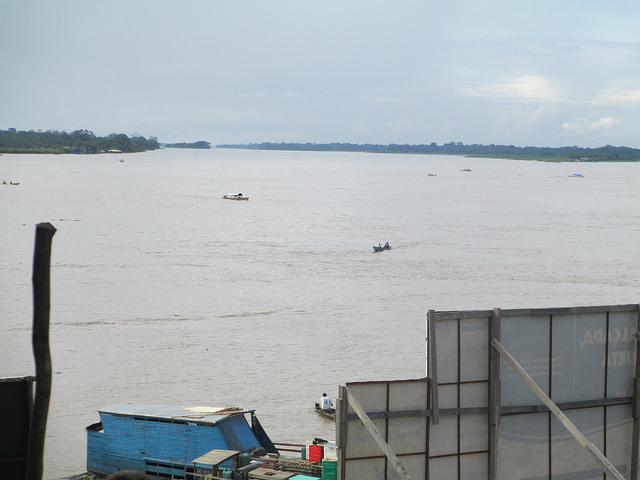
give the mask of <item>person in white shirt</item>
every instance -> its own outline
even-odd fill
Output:
[[[330,410],[333,405],[332,401],[331,401],[330,397],[328,397],[326,393],[323,393],[320,403],[320,406],[322,410]]]

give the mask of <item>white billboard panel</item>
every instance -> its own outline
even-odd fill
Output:
[[[460,320],[460,375],[459,382],[482,381],[486,381],[489,375],[488,364],[488,322],[486,318],[477,319],[472,318]]]
[[[458,325],[454,322],[443,322],[435,323],[435,327],[437,342],[437,371],[439,384],[458,383],[458,368],[460,355],[458,348]],[[480,355],[476,356],[479,360]]]
[[[437,409],[432,417],[438,421],[430,429],[429,470],[438,479],[445,468],[455,465],[456,476],[446,472],[446,478],[466,479],[473,478],[478,469],[463,469],[473,452],[482,463],[495,462],[493,473],[486,473],[481,478],[556,479],[574,479],[603,478],[603,472],[593,454],[569,432],[507,362],[488,346],[495,339],[516,361],[539,388],[557,405],[584,436],[628,479],[637,470],[631,466],[639,457],[631,449],[632,442],[637,441],[638,429],[634,430],[631,405],[636,367],[638,305],[615,306],[463,312],[429,312],[431,338],[427,340],[436,353],[428,357],[429,366],[437,383],[432,390]],[[497,412],[494,431],[491,422],[491,411]],[[496,368],[491,367],[492,358],[497,358]]]
[[[553,316],[553,340],[552,345],[553,355],[552,397],[556,403],[579,401],[604,398],[605,378],[605,370],[602,366],[606,346],[603,340],[593,344],[593,332],[602,332],[606,326],[606,313],[593,314],[557,315]]]
[[[548,444],[549,430],[549,424],[548,413],[507,416],[500,419],[500,432],[497,453],[497,466],[498,470],[497,479],[520,479],[533,478],[548,479],[549,471],[549,448]]]
[[[544,316],[539,318],[529,315],[501,318],[500,342],[514,357],[546,394],[549,394],[549,388],[548,377],[549,373],[550,333],[550,326],[548,317]],[[501,359],[500,378],[502,386],[501,399],[503,405],[515,406],[536,405],[541,405],[542,401],[535,396],[529,389],[525,387],[519,375],[505,363],[504,359]]]
[[[475,454],[473,455],[465,455],[460,457],[460,478],[467,480],[487,480],[489,473],[488,455],[484,454]],[[437,477],[429,477],[432,478],[439,478]]]
[[[373,424],[386,443],[382,446],[348,402],[339,397],[338,442],[341,480],[372,478],[383,480],[400,478],[397,460],[414,479],[461,480],[550,480],[600,479],[606,477],[638,480],[638,452],[632,451],[632,445],[640,445],[640,429],[633,416],[634,379],[639,376],[636,333],[639,322],[638,304],[614,306],[457,312],[428,312],[427,358],[431,379],[353,383],[344,388],[359,401],[369,422]],[[560,417],[565,416],[564,425],[550,410]],[[532,393],[537,386],[543,393]],[[503,355],[514,359],[506,363]],[[598,456],[606,456],[604,464]]]
[[[353,396],[366,412],[368,419],[374,426],[413,478],[425,478],[427,459],[428,432],[429,426],[427,411],[429,395],[428,383],[426,379],[389,382],[375,382],[349,383],[346,387],[349,396]],[[338,446],[341,452],[344,466],[345,478],[359,479],[372,478],[384,480],[398,478],[397,473],[376,440],[351,404],[343,398],[338,398],[338,408],[347,410],[338,423]]]
[[[628,381],[635,376],[637,347],[637,342],[635,335],[637,328],[637,312],[611,312],[609,316],[608,347],[606,356],[607,367],[607,398],[614,398],[626,397],[632,395],[632,383]]]

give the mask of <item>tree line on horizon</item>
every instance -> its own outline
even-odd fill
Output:
[[[627,147],[619,147],[608,145],[596,148],[586,148],[574,146],[566,147],[519,147],[512,145],[486,145],[478,144],[466,145],[461,142],[451,142],[441,145],[436,143],[411,145],[407,144],[369,144],[335,143],[320,144],[312,143],[274,143],[267,142],[263,143],[218,145],[217,148],[231,148],[265,150],[329,151],[406,154],[430,154],[453,155],[531,160],[560,161],[611,161],[620,162],[627,161],[631,162],[640,161],[640,150]]]
[[[63,131],[51,130],[43,131],[39,130],[19,131],[13,128],[6,130],[0,130],[0,152],[5,153],[97,153],[115,150],[125,153],[132,153],[158,149],[160,145],[155,137],[145,138],[139,135],[135,134],[130,137],[124,134],[111,134],[105,137],[98,137],[93,132],[86,130],[77,130],[70,133]]]
[[[199,149],[211,149],[211,143],[206,141],[197,141],[195,142],[187,143],[183,142],[179,143],[164,144],[164,148],[176,148]]]

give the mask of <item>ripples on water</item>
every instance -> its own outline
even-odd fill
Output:
[[[168,150],[120,156],[2,156],[0,178],[21,182],[19,187],[0,187],[3,222],[0,238],[0,319],[5,333],[0,341],[0,377],[34,374],[30,340],[32,308],[30,277],[35,223],[49,220],[59,230],[53,238],[51,336],[54,382],[46,449],[45,479],[84,471],[85,427],[98,420],[97,409],[118,402],[253,407],[274,441],[304,442],[315,437],[334,438],[333,426],[311,412],[313,403],[324,390],[335,396],[339,383],[424,377],[425,311],[638,303],[640,287],[636,274],[640,261],[640,164],[546,163],[431,156],[217,150],[192,151]],[[225,201],[221,195],[242,192],[249,202]],[[390,241],[391,251],[373,254],[371,245]]]

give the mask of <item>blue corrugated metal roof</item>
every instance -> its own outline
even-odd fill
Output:
[[[256,410],[245,410],[234,407],[213,407],[191,406],[137,404],[136,404],[116,404],[100,409],[99,412],[120,415],[136,416],[166,419],[176,419],[197,421],[201,423],[209,423],[214,424],[232,415],[240,413],[252,413]]]

